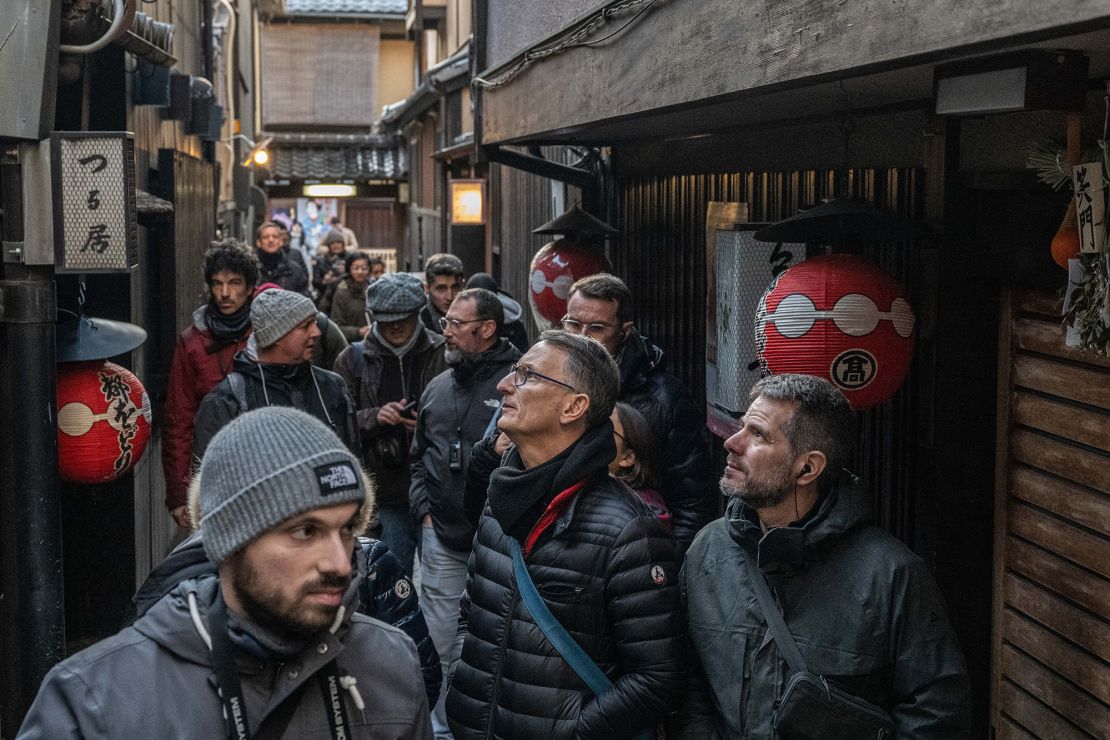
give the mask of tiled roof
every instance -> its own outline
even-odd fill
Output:
[[[376,147],[365,145],[328,145],[272,146],[270,150],[271,160],[269,168],[273,177],[280,179],[298,180],[315,179],[325,180],[336,179],[364,180],[369,179],[403,179],[407,174],[407,158],[403,147]]]
[[[383,15],[404,15],[408,7],[408,0],[285,0],[285,15],[314,14],[341,14],[345,15],[360,14]]]

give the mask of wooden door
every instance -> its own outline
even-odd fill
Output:
[[[403,247],[404,221],[400,207],[393,199],[349,201],[345,206],[343,224],[355,232],[361,248],[374,249],[393,249],[398,250]]]
[[[1040,293],[1004,294],[1002,315],[1000,363],[992,681],[992,724],[999,738],[1110,738],[1110,359],[1065,347],[1058,300]]]

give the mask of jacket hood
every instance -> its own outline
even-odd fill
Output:
[[[616,359],[620,373],[620,385],[622,392],[626,389],[638,386],[645,382],[651,373],[664,368],[664,355],[663,350],[641,335],[634,327],[623,343]]]
[[[405,355],[415,355],[440,346],[446,341],[444,336],[431,331],[418,322],[416,327],[417,337],[416,341]],[[392,350],[384,345],[380,339],[371,330],[358,345],[366,358],[394,356]]]
[[[253,333],[248,341],[248,347],[236,354],[234,358],[234,370],[244,375],[255,379],[261,382],[271,383],[277,381],[293,382],[311,373],[311,363],[307,362],[291,364],[259,363],[257,356]]]
[[[853,530],[871,523],[870,513],[862,495],[859,478],[845,471],[836,485],[818,500],[814,508],[800,521],[786,527],[775,528],[763,534],[755,510],[736,497],[726,507],[726,518],[730,535],[735,542],[756,556],[759,567],[769,575],[803,569],[811,563],[823,558],[823,553],[834,546]]]
[[[182,542],[164,559],[153,569],[132,599],[136,607],[138,617],[142,618],[151,607],[183,581],[208,576],[214,576],[217,572],[216,566],[208,558],[203,547],[203,542],[198,530]]]
[[[193,327],[199,331],[207,331],[207,327],[205,321],[205,316],[207,308],[207,304],[204,304],[195,309],[192,315],[192,321]]]
[[[521,304],[505,293],[498,292],[497,296],[503,306],[504,312],[504,323],[508,324],[522,319],[523,312]]]
[[[516,361],[521,355],[520,351],[510,342],[504,338],[500,338],[497,344],[483,352],[472,355],[468,355],[461,360],[454,363],[446,363],[451,367],[456,380],[461,383],[467,383],[472,378],[480,374],[491,365],[499,366]]]

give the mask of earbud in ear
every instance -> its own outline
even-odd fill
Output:
[[[809,464],[805,464],[801,470],[798,477],[799,478],[811,472],[811,468]]]

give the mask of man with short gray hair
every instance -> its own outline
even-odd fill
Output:
[[[775,718],[790,677],[805,669],[889,715],[894,737],[945,740],[969,737],[969,687],[962,653],[947,619],[941,596],[925,563],[900,542],[872,524],[855,477],[844,469],[852,458],[856,436],[854,416],[843,394],[828,381],[811,376],[786,374],[766,377],[753,386],[740,430],[726,441],[727,463],[719,488],[729,500],[725,516],[704,528],[688,550],[680,578],[693,648],[689,698],[676,723],[680,737],[767,739],[794,735]],[[767,608],[779,611],[804,667],[768,625]],[[810,737],[833,737],[812,725],[802,729]],[[820,721],[821,714],[809,714],[808,721]]]
[[[654,514],[635,493],[607,473],[616,452],[611,416],[618,390],[618,368],[601,343],[563,331],[547,331],[498,384],[505,404],[497,427],[514,443],[490,478],[487,504],[479,522],[460,619],[461,658],[455,666],[447,700],[447,715],[455,740],[496,737],[569,739],[634,737],[647,731],[667,713],[683,676],[683,626],[677,591],[677,554],[672,540]],[[605,689],[587,683],[580,664],[556,646],[559,642],[529,602],[522,602],[522,576],[513,573],[522,567],[548,610],[604,678]]]

